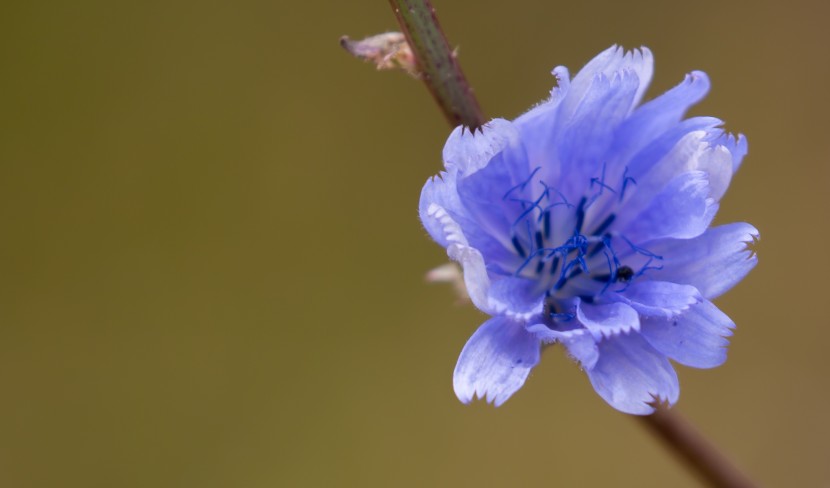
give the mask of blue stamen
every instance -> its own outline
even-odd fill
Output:
[[[585,208],[586,198],[582,197],[576,211],[577,220],[575,228],[574,234],[580,234],[582,227],[584,223],[585,213]]]
[[[617,263],[612,263],[611,257],[608,252],[603,252],[606,259],[607,265],[609,269],[609,274],[602,289],[600,293],[601,294],[605,293],[612,282],[616,281],[618,271],[619,267],[614,265]],[[603,241],[603,246],[605,246],[605,241]],[[613,260],[616,261],[616,256]]]
[[[605,189],[606,189],[613,193],[617,193],[614,189],[605,183],[605,178],[606,164],[603,162],[600,178],[592,177],[590,180],[590,188],[593,188],[595,184],[599,187],[598,192],[592,195],[586,206],[588,208],[602,196]]]
[[[517,236],[514,235],[511,240],[512,244],[513,244],[514,248],[521,257],[523,258],[527,257],[526,251],[525,250],[521,244]]]
[[[555,274],[556,271],[559,265],[559,256],[554,256],[551,262],[551,268],[550,273],[551,275]]]
[[[540,180],[540,184],[544,187],[546,192],[549,196],[550,192],[552,192],[558,196],[561,201],[553,204],[547,207],[546,210],[554,207],[560,205],[564,205],[569,208],[573,208],[573,205],[569,203],[567,199],[562,192],[553,187],[548,186],[545,182],[541,181]]]
[[[602,221],[598,227],[590,234],[593,236],[597,236],[603,234],[610,226],[614,222],[616,215],[612,213]]]

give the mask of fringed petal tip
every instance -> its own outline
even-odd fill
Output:
[[[705,369],[722,365],[727,359],[728,337],[732,335],[735,323],[712,303],[705,300],[689,308],[687,312],[673,319],[649,318],[644,319],[642,325],[642,334],[651,346],[671,359],[686,366]]]
[[[650,405],[656,397],[670,404],[676,403],[679,397],[679,384],[676,372],[666,357],[655,349],[637,332],[604,340],[599,343],[599,360],[594,368],[587,372],[592,385],[597,393],[614,408],[625,413],[643,415],[651,414],[655,409]]]
[[[496,118],[486,123],[477,131],[472,131],[463,126],[456,127],[450,135],[443,149],[443,159],[447,170],[456,169],[463,175],[469,175],[486,166],[495,155],[508,147],[522,144],[519,134],[511,122],[504,119]]]
[[[591,334],[596,341],[613,337],[622,334],[627,334],[633,331],[639,331],[640,327],[639,315],[635,309],[625,303],[619,302],[602,305],[596,305],[586,304],[579,301],[576,308],[576,318]]]
[[[523,326],[503,317],[494,317],[484,323],[473,335],[464,346],[455,369],[453,380],[454,391],[461,402],[466,404],[476,397],[493,404],[497,407],[501,405],[522,387],[532,369],[539,361],[541,344],[538,339],[526,331]]]

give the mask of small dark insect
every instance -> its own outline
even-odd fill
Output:
[[[622,266],[618,268],[616,276],[618,281],[624,282],[628,282],[632,279],[634,275],[634,271],[628,266]]]

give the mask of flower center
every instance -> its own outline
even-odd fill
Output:
[[[503,198],[518,215],[511,226],[511,245],[521,260],[513,275],[533,280],[538,284],[538,293],[545,293],[547,310],[553,320],[570,320],[572,314],[562,312],[565,308],[563,300],[577,297],[586,302],[591,303],[610,288],[615,292],[623,291],[630,283],[649,269],[659,268],[662,257],[636,245],[612,227],[616,219],[615,209],[623,201],[627,188],[637,183],[624,172],[616,188],[605,183],[605,168],[603,165],[601,176],[590,179],[588,190],[576,205],[569,202],[563,193],[537,178],[539,168],[533,171],[526,181],[509,190]],[[541,187],[540,193],[533,198],[532,183]],[[631,261],[624,264],[621,260]]]

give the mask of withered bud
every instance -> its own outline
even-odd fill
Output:
[[[420,78],[421,74],[412,51],[403,33],[397,32],[387,32],[355,41],[346,36],[341,37],[340,44],[347,52],[360,59],[374,63],[378,70],[401,69],[405,71],[415,78]]]

